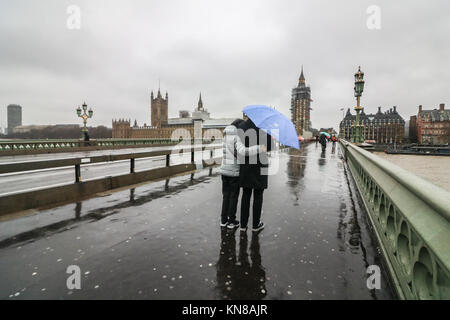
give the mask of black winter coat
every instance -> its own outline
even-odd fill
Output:
[[[241,162],[239,178],[240,186],[244,188],[259,189],[266,189],[268,185],[268,177],[267,173],[268,167],[268,157],[267,153],[262,153],[257,155],[257,157],[245,157],[245,164]],[[268,153],[271,149],[272,145],[272,137],[261,130],[261,142],[260,139],[260,131],[250,119],[248,119],[239,126],[239,134],[246,133],[246,136],[240,136],[241,140],[244,142],[246,147],[250,147],[256,145],[266,145]],[[256,141],[247,136],[251,133],[246,131],[250,129],[254,129],[256,133]]]
[[[323,144],[323,146],[327,144],[327,141],[326,136],[322,134],[320,137],[319,141],[322,146]]]

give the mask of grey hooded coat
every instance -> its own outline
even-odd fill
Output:
[[[240,157],[247,156],[253,156],[261,152],[261,146],[257,145],[247,148],[245,146],[242,142],[237,133],[237,129],[234,125],[230,125],[225,128],[224,132],[223,145],[223,154],[222,163],[219,171],[223,176],[239,177],[239,173],[240,167],[238,161],[239,155]]]

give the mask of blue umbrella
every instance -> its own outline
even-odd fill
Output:
[[[244,108],[243,111],[253,122],[258,127],[279,141],[281,144],[295,148],[300,150],[300,146],[297,133],[294,124],[285,116],[276,110],[264,105],[251,105]]]
[[[325,132],[320,132],[320,134],[322,134],[328,137],[329,139],[331,137],[329,133]]]

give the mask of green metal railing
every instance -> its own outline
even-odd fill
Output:
[[[80,147],[82,142],[80,140],[72,139],[57,139],[53,140],[0,140],[0,151],[26,150],[39,149],[72,148]]]
[[[0,152],[17,151],[40,150],[45,151],[81,148],[89,146],[92,146],[104,148],[143,146],[141,147],[156,145],[173,145],[179,143],[179,140],[165,139],[92,139],[87,143],[82,140],[76,139],[59,139],[37,140],[0,140]],[[203,140],[204,143],[208,143],[212,140]]]
[[[220,157],[215,158],[215,150],[223,148],[221,144],[212,143],[207,145],[203,144],[166,147],[156,151],[139,152],[79,157],[68,157],[60,159],[56,159],[20,162],[15,160],[8,163],[0,163],[0,174],[9,173],[14,173],[53,168],[74,168],[74,183],[59,184],[55,186],[44,186],[27,190],[20,190],[0,195],[0,216],[15,212],[54,205],[87,197],[96,196],[98,192],[109,190],[168,177],[179,174],[183,174],[187,172],[214,166],[219,163]],[[97,164],[107,166],[115,161],[129,161],[129,172],[94,178],[83,182],[81,174],[81,167],[90,164]],[[148,168],[142,167],[137,172],[135,164],[137,159],[159,157],[162,164]]]
[[[341,144],[348,166],[355,181],[375,231],[395,285],[399,297],[403,299],[450,299],[450,193],[419,177],[346,141],[341,140]]]

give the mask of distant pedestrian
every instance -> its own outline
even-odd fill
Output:
[[[314,137],[316,138],[315,142],[316,140],[316,146],[318,144],[319,140],[319,136],[317,135]]]
[[[322,152],[324,152],[326,148],[327,144],[327,139],[325,135],[326,134],[321,134],[319,140],[319,141],[322,146]]]
[[[239,175],[240,167],[238,161],[238,155],[242,157],[247,156],[254,156],[261,152],[265,152],[266,148],[263,146],[256,145],[249,148],[246,148],[238,135],[238,131],[237,127],[245,121],[241,119],[236,119],[232,124],[226,127],[224,131],[222,164],[220,168],[220,172],[222,176],[222,192],[223,196],[221,218],[220,226],[231,229],[239,227],[240,222],[236,220],[236,214],[238,199],[240,191],[239,180]]]
[[[90,146],[90,139],[89,135],[87,131],[84,131],[84,146]]]
[[[247,231],[247,226],[249,218],[250,204],[250,200],[253,192],[253,217],[252,222],[253,226],[252,231],[261,231],[264,227],[264,223],[260,221],[261,216],[264,190],[268,187],[268,176],[267,172],[268,168],[268,154],[264,151],[253,159],[246,157],[244,163],[240,164],[239,184],[243,189],[241,205],[241,231],[243,232]],[[271,151],[272,137],[263,131],[260,132],[259,128],[248,118],[238,127],[245,132],[245,147],[251,147],[257,145],[266,145],[267,151]]]
[[[337,140],[337,138],[334,134],[331,136],[331,140],[333,144],[333,148],[334,147]]]

